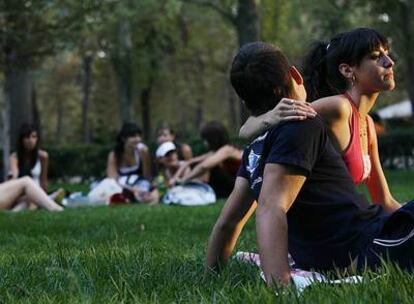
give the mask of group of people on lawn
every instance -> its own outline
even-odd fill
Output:
[[[252,115],[240,130],[240,135],[250,141],[243,152],[216,137],[204,137],[211,149],[207,154],[193,158],[188,146],[175,143],[171,129],[164,129],[159,132],[160,145],[156,153],[158,160],[164,167],[168,186],[182,183],[209,172],[211,185],[216,165],[227,168],[228,173],[237,171],[235,183],[209,238],[206,269],[218,271],[228,260],[244,225],[255,210],[258,247],[266,282],[270,285],[277,283],[290,284],[288,253],[292,256],[298,268],[325,271],[333,269],[356,271],[380,266],[382,259],[390,259],[404,269],[412,271],[414,254],[414,202],[400,204],[391,194],[379,160],[377,137],[373,121],[368,114],[374,105],[380,92],[392,90],[395,86],[393,71],[394,64],[387,39],[374,29],[359,28],[333,36],[329,41],[316,43],[304,59],[302,75],[277,46],[261,42],[254,42],[243,46],[233,60],[230,75],[232,86]],[[147,178],[150,171],[146,164],[149,154],[148,149],[141,143],[139,130],[132,125],[126,125],[121,129],[116,148],[109,154],[107,175],[116,178],[131,169]],[[365,182],[371,198],[371,203],[357,192],[356,186]],[[21,193],[28,194],[29,181],[25,178]],[[0,194],[5,186],[8,182],[0,186]],[[219,182],[217,189],[224,189]],[[18,179],[12,182],[18,187]]]
[[[221,123],[212,121],[204,125],[201,129],[201,135],[209,151],[194,158],[191,147],[187,144],[176,142],[175,133],[170,127],[166,126],[159,128],[157,138],[158,146],[155,153],[151,153],[148,147],[142,140],[142,131],[136,123],[124,123],[117,135],[114,148],[108,155],[106,170],[106,177],[119,185],[127,195],[128,202],[137,202],[147,204],[155,204],[159,203],[163,190],[192,181],[197,181],[211,186],[210,190],[220,197],[227,197],[231,192],[241,160],[241,150],[230,144],[229,137],[225,128]],[[39,149],[39,137],[37,129],[33,125],[25,124],[21,126],[16,151],[11,154],[9,164],[10,170],[9,181],[0,184],[0,193],[4,193],[0,201],[0,208],[18,211],[25,209],[33,209],[40,207],[54,211],[63,209],[55,200],[62,194],[60,190],[46,196],[48,181],[47,175],[49,159],[47,151]],[[154,171],[157,171],[158,178],[154,179]],[[153,160],[157,160],[155,166]],[[159,170],[153,170],[154,166]],[[120,197],[116,195],[115,200]]]

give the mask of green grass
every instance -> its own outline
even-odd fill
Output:
[[[16,213],[0,212],[0,302],[19,303],[231,303],[414,303],[414,277],[394,269],[382,270],[383,276],[371,282],[371,274],[367,273],[363,284],[334,286],[319,283],[298,296],[293,289],[282,290],[278,297],[264,286],[255,268],[235,262],[231,263],[220,276],[203,279],[203,266],[207,238],[223,204],[222,202],[212,206],[187,208],[163,206],[150,207],[137,205],[121,207],[66,210],[62,213],[54,214],[42,211]],[[398,200],[405,201],[414,197],[412,187],[414,172],[390,172],[388,176],[392,190]],[[237,246],[238,250],[256,251],[254,222],[250,222],[245,229]]]

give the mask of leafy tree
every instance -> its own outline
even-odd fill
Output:
[[[231,25],[235,27],[240,47],[241,46],[247,43],[257,41],[260,39],[260,1],[256,0],[233,0],[222,1],[200,0],[183,0],[183,1],[196,4],[203,7],[211,8],[222,16],[226,22],[230,23]],[[246,109],[242,106],[240,106],[240,121],[244,122],[247,117]],[[234,103],[237,100],[231,95],[230,101]],[[230,107],[234,109],[234,106]]]
[[[175,52],[177,17],[180,10],[180,1],[126,1],[117,3],[111,14],[107,16],[107,27],[101,32],[100,47],[107,52],[112,63],[117,76],[120,96],[120,105],[121,121],[129,121],[135,118],[133,110],[133,101],[135,97],[140,100],[144,136],[148,139],[151,133],[151,123],[150,119],[151,107],[151,98],[153,87],[164,59]]]
[[[44,57],[52,53],[63,46],[65,34],[75,29],[84,12],[92,7],[91,3],[66,0],[55,1],[39,0],[35,1],[27,0],[3,0],[0,4],[0,40],[3,46],[0,55],[0,66],[4,74],[4,99],[6,112],[4,112],[4,150],[4,161],[8,159],[10,143],[15,144],[19,127],[24,122],[32,122],[36,116],[34,104],[35,98],[32,71]],[[5,162],[4,172],[7,172],[7,166]]]

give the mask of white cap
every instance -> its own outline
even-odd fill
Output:
[[[165,142],[160,145],[157,149],[156,152],[156,156],[157,158],[164,157],[168,152],[176,150],[176,147],[174,143],[170,141],[169,142]]]

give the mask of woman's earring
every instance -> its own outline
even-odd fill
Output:
[[[352,75],[351,80],[351,86],[354,87],[355,85],[356,79],[355,75]]]

